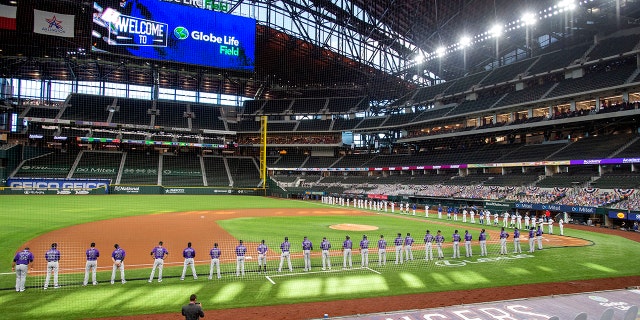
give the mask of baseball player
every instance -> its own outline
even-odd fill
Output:
[[[459,210],[456,206],[454,209],[453,207],[453,219],[454,221],[458,221],[458,218]]]
[[[60,252],[57,248],[57,243],[52,243],[50,248],[45,254],[45,258],[47,262],[47,272],[43,290],[47,290],[50,280],[51,273],[53,272],[54,276],[54,288],[59,288],[58,281],[59,264],[60,256]]]
[[[494,221],[493,225],[497,227],[499,224],[499,213],[496,211],[494,214]]]
[[[92,271],[92,284],[97,286],[96,276],[97,264],[97,260],[100,254],[98,249],[95,248],[95,243],[92,242],[89,249],[86,250],[86,257],[85,274],[83,282],[83,286],[86,286],[88,284],[89,276],[89,272]]]
[[[480,256],[487,256],[487,248],[486,243],[487,237],[485,229],[482,229],[480,233],[478,238],[479,240],[481,252]]]
[[[471,257],[472,255],[472,250],[471,246],[472,236],[468,231],[469,230],[465,230],[464,241],[465,239],[465,257]]]
[[[346,235],[344,243],[343,241],[343,268],[346,269],[347,267],[347,261],[350,269],[352,266],[352,253],[351,255],[352,247],[352,241],[350,240],[350,236]]]
[[[29,269],[28,265],[33,262],[34,258],[33,254],[29,251],[29,247],[25,247],[23,251],[18,252],[14,257],[12,265],[12,271],[15,271],[16,275],[16,292],[21,292],[25,291],[26,277]]]
[[[244,276],[245,274],[245,257],[247,250],[246,246],[244,246],[243,241],[244,240],[239,240],[239,243],[235,250],[236,254],[236,275],[237,277],[241,275]]]
[[[518,229],[522,229],[522,215],[518,212],[516,215],[516,226]]]
[[[150,284],[153,280],[155,273],[157,267],[158,269],[158,282],[162,282],[162,277],[164,261],[165,257],[169,254],[166,248],[163,247],[163,243],[161,240],[156,247],[151,250],[150,254],[154,260],[154,262],[150,276],[148,281]]]
[[[438,215],[438,219],[442,219],[442,212],[443,210],[440,204],[439,204],[437,209]]]
[[[292,272],[293,271],[291,263],[290,254],[290,248],[291,246],[288,240],[288,237],[285,237],[283,243],[281,243],[280,248],[282,253],[281,254],[280,262],[278,270],[278,272],[281,272],[284,260],[286,259],[288,263],[288,267],[290,272]]]
[[[470,222],[471,224],[475,224],[475,214],[476,214],[474,210],[472,209],[470,209],[469,212],[470,218]]]
[[[116,270],[120,269],[120,276],[122,284],[126,284],[125,275],[125,271],[124,260],[126,253],[118,244],[114,244],[114,250],[112,253],[111,257],[113,264],[111,279],[110,283],[113,284],[115,283]]]
[[[402,254],[403,250],[403,239],[401,235],[401,233],[398,233],[396,238],[394,239],[395,251],[395,264],[399,264],[398,263],[402,264],[403,262]]]
[[[453,208],[449,206],[448,208],[447,206],[447,220],[451,220],[452,218],[452,216]]]
[[[508,223],[510,215],[509,214],[506,210],[503,214],[503,227],[506,228],[507,228],[509,224]]]
[[[425,261],[428,261],[433,260],[432,244],[434,239],[434,236],[429,232],[431,231],[427,230],[424,238],[425,246]]]
[[[197,273],[196,273],[194,260],[196,253],[194,249],[192,247],[192,243],[188,241],[187,247],[183,251],[184,262],[183,269],[180,280],[184,280],[186,273],[187,267],[190,265],[194,281],[195,280],[197,280]]]
[[[536,232],[536,237],[538,245],[538,250],[542,250],[543,248],[542,244],[542,240],[543,230],[541,225],[538,225],[538,228]]]
[[[554,221],[553,218],[550,217],[548,220],[548,232],[549,234],[553,234],[553,225]]]
[[[559,231],[560,229],[560,235],[563,236],[564,234],[563,228],[563,224],[564,222],[562,218],[561,217],[558,221]]]
[[[212,280],[213,276],[213,269],[215,265],[217,273],[217,278],[219,279],[221,278],[220,269],[220,261],[221,251],[218,247],[218,243],[214,243],[214,247],[210,250],[209,254],[211,258],[210,268],[208,280]]]
[[[414,239],[410,236],[410,232],[409,234],[408,232],[404,240],[404,244],[405,256],[406,261],[413,260],[414,260],[412,249],[412,244],[414,243]]]
[[[500,237],[500,255],[506,255],[507,253],[506,241],[509,236],[509,234],[505,231],[505,227],[503,227],[501,228]],[[505,217],[505,221],[506,220],[509,218]]]
[[[266,256],[268,249],[268,248],[265,244],[265,240],[261,240],[261,242],[258,246],[257,248],[258,256],[258,272],[264,271],[265,275],[267,273],[266,266]]]
[[[442,246],[445,240],[441,233],[441,230],[438,230],[435,239],[437,250],[438,255],[438,259],[443,259],[444,257]]]
[[[361,262],[361,267],[368,267],[369,263],[368,255],[369,247],[369,240],[368,240],[366,235],[363,235],[363,239],[360,242]]]
[[[460,258],[459,241],[460,243],[461,238],[460,233],[459,235],[457,228],[454,232],[453,236],[452,234],[453,250],[453,254],[452,258]]]
[[[485,210],[486,225],[490,226],[491,224],[491,215],[490,210],[486,209],[488,210]]]
[[[462,221],[463,223],[467,223],[467,217],[468,213],[467,208],[463,208],[462,213]]]
[[[330,242],[325,238],[327,237],[323,237],[323,239],[320,245],[320,247],[322,251],[322,270],[326,270],[327,266],[330,271],[331,269],[331,265],[330,254],[329,249],[330,251],[331,246]]]
[[[520,232],[518,228],[516,227],[514,230],[514,235],[513,233],[514,239],[514,253],[522,253],[520,242]]]
[[[525,229],[529,229],[530,227],[530,219],[531,219],[528,213],[526,213],[524,217],[525,225]]]
[[[413,203],[412,206],[412,212],[415,217],[416,214],[417,204],[415,203]]]
[[[380,238],[378,242],[378,264],[379,266],[384,265],[386,265],[386,249],[387,243],[385,239],[384,240],[384,235],[380,235]]]
[[[531,253],[535,252],[535,243],[534,245],[535,239],[535,229],[532,227],[530,227],[529,232],[529,240],[528,238],[529,246],[529,253]]]
[[[427,205],[429,204],[425,205],[425,217],[427,217],[428,219],[429,215],[429,205]]]
[[[305,236],[303,240],[302,245],[304,264],[304,271],[311,271],[311,259],[310,261],[311,250],[313,250],[313,246],[311,241],[310,240],[309,241],[307,236]]]
[[[485,214],[484,211],[480,210],[479,213],[479,224],[482,225],[484,224],[484,218]]]

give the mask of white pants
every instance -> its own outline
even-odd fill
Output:
[[[113,264],[111,279],[111,283],[113,284],[115,280],[116,272],[116,270],[120,269],[120,275],[122,283],[124,283],[126,282],[125,277],[125,266],[123,261],[117,260],[116,259],[116,263]],[[120,263],[120,265],[118,268],[117,264]]]
[[[240,276],[240,275],[244,276],[245,274],[245,256],[237,256],[236,261],[236,276]]]
[[[28,271],[28,265],[20,264],[15,266],[16,278],[16,291],[24,291],[25,287],[26,279]]]
[[[433,260],[433,255],[432,244],[433,243],[429,242],[425,244],[425,260]]]
[[[471,257],[472,255],[471,241],[465,241],[465,256],[467,257]]]
[[[481,240],[483,241],[480,241],[481,256],[487,256],[487,249],[486,240]]]
[[[45,290],[48,287],[50,280],[51,273],[53,272],[54,276],[54,287],[58,287],[58,282],[59,262],[57,261],[49,261],[51,262],[47,262],[47,274],[45,280],[44,286]]]
[[[401,246],[395,246],[395,253],[396,255],[395,260],[395,264],[399,264],[398,263],[402,264],[403,262],[403,256],[402,258],[403,251],[403,247]]]
[[[209,274],[209,279],[212,279],[213,275],[213,271],[214,267],[216,267],[217,277],[219,279],[221,278],[220,269],[220,262],[219,258],[213,258],[215,259],[211,259]]]
[[[259,267],[264,266],[266,269],[266,254],[258,254],[258,265]]]
[[[500,238],[500,254],[507,254],[506,239],[507,238]]]
[[[310,250],[303,250],[304,269],[306,271],[310,271],[311,269]]]
[[[361,266],[364,267],[368,267],[369,263],[368,254],[368,249],[361,249]]]
[[[530,238],[529,239],[529,252],[531,253],[535,251],[535,239],[536,238],[532,237]]]
[[[292,268],[290,256],[290,252],[282,252],[279,266],[278,271],[279,273],[282,269],[282,267],[285,259],[287,260],[288,264],[289,271],[291,272],[293,271]]]
[[[560,231],[560,235],[561,235],[565,234],[563,232],[563,226],[561,223],[559,226]]]
[[[412,246],[408,245],[404,247],[405,253],[405,261],[414,260],[412,249]]]
[[[386,249],[379,249],[378,252],[378,264],[381,265],[386,265]]]
[[[163,271],[164,259],[160,258],[156,258],[154,261],[154,262],[150,276],[149,281],[150,283],[153,279],[155,274],[156,268],[158,269],[158,280],[159,282],[162,281],[162,275]]]
[[[452,258],[460,258],[460,252],[459,245],[459,241],[454,241],[453,244],[453,254]]]
[[[181,280],[184,280],[186,273],[187,267],[190,266],[194,280],[198,278],[197,275],[195,268],[194,259],[195,258],[186,258],[184,261],[183,272],[182,270]]]
[[[520,243],[520,239],[518,238],[514,238],[514,253],[520,253],[522,252]]]
[[[537,236],[538,249],[541,250],[543,249],[542,242],[542,236]]]
[[[444,256],[442,248],[442,243],[436,243],[438,258],[444,258]]]
[[[343,254],[343,268],[346,268],[348,266],[350,269],[352,266],[352,255],[351,253],[352,249],[344,249]],[[348,264],[347,263],[348,261]]]
[[[322,270],[325,270],[328,266],[328,269],[331,269],[331,262],[329,252],[329,250],[322,250]]]
[[[97,262],[96,260],[89,260],[86,262],[85,269],[85,274],[83,284],[85,287],[88,283],[90,270],[92,273],[92,282],[94,285],[97,284],[96,278]]]

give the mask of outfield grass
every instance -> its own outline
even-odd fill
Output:
[[[566,234],[592,241],[593,245],[574,248],[554,248],[537,252],[533,256],[507,260],[492,260],[479,263],[477,256],[468,263],[452,262],[456,267],[424,262],[424,251],[414,250],[415,260],[399,266],[393,265],[394,253],[391,243],[397,232],[411,232],[419,244],[427,227],[433,232],[439,228],[449,241],[455,227],[436,225],[433,219],[408,220],[388,214],[366,216],[233,218],[219,223],[235,237],[254,242],[264,238],[273,251],[285,235],[290,237],[295,252],[299,252],[303,235],[309,236],[316,248],[314,266],[320,266],[318,250],[320,239],[326,235],[338,252],[345,234],[351,234],[355,247],[365,232],[373,245],[382,233],[389,243],[387,267],[378,267],[375,250],[370,256],[370,269],[339,270],[343,260],[339,255],[332,258],[336,273],[302,273],[300,259],[294,260],[295,275],[270,273],[272,284],[262,275],[251,273],[239,279],[234,276],[235,263],[223,264],[224,277],[220,280],[207,281],[208,266],[198,266],[199,279],[195,281],[189,278],[184,281],[178,279],[183,267],[165,267],[165,280],[161,283],[147,283],[149,269],[127,270],[128,284],[108,285],[109,271],[99,273],[100,286],[80,287],[81,274],[61,274],[61,283],[70,284],[60,289],[44,291],[39,288],[30,288],[24,293],[13,292],[14,274],[0,274],[0,291],[4,318],[11,319],[72,319],[120,315],[177,312],[190,293],[197,293],[206,309],[228,308],[394,295],[468,289],[521,284],[534,284],[544,282],[563,281],[633,275],[639,275],[640,247],[638,243],[619,237],[565,228]],[[48,231],[76,224],[118,217],[180,211],[225,209],[327,207],[317,203],[239,196],[111,196],[0,196],[0,218],[4,221],[0,227],[0,239],[4,249],[0,253],[2,272],[8,272],[13,254],[25,241]],[[379,226],[380,230],[363,232],[348,232],[329,229],[329,225],[337,223],[356,223]],[[29,276],[27,286],[42,283],[42,276]],[[255,260],[247,260],[247,270],[255,270]],[[359,266],[359,254],[354,250],[354,267]],[[270,268],[276,267],[278,260],[269,260]],[[451,257],[451,249],[446,249],[445,258]],[[469,225],[459,225],[460,233]],[[495,244],[490,250],[497,253]],[[522,242],[525,252],[528,244]],[[476,255],[480,249],[474,246]],[[495,253],[490,258],[499,258]],[[277,256],[272,250],[270,256]]]

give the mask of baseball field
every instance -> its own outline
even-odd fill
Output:
[[[145,196],[110,195],[103,196],[0,196],[0,244],[0,300],[2,304],[2,319],[73,319],[119,317],[131,315],[153,315],[159,319],[175,318],[192,293],[197,294],[208,316],[232,309],[240,317],[251,309],[256,319],[262,315],[253,307],[289,308],[293,305],[333,301],[360,304],[378,297],[413,297],[417,294],[432,294],[508,288],[524,288],[536,294],[546,284],[614,278],[623,278],[635,286],[640,285],[640,243],[619,235],[565,227],[563,237],[556,234],[544,236],[544,250],[528,253],[526,234],[522,242],[523,254],[499,255],[498,227],[484,226],[489,233],[489,257],[479,257],[478,236],[481,226],[435,218],[433,213],[426,219],[423,211],[413,216],[327,205],[317,202],[289,200],[249,196],[185,196],[181,195]],[[15,274],[10,271],[13,255],[27,245],[35,255],[25,292],[15,292]],[[44,255],[54,241],[61,252],[59,289],[42,290],[46,266]],[[361,268],[358,243],[366,233],[374,249],[381,234],[388,242],[386,266],[378,266],[377,249],[370,250],[369,267]],[[422,238],[428,228],[433,233],[440,229],[445,237],[444,259],[426,262]],[[98,285],[83,287],[85,252],[92,241],[100,251]],[[393,241],[397,233],[412,235],[416,240],[413,250],[415,260],[396,265]],[[452,259],[451,236],[456,228],[463,234],[466,229],[473,235],[474,256],[467,259],[461,245],[461,259]],[[168,250],[162,282],[148,282],[153,261],[149,252],[160,240]],[[127,252],[125,262],[127,283],[122,285],[118,274],[115,285],[109,283],[112,265],[110,256],[116,242]],[[191,241],[196,252],[198,280],[193,279],[188,269],[184,281],[179,280],[183,267],[182,249]],[[222,250],[222,279],[209,280],[209,251],[215,241]],[[279,246],[285,236],[289,237],[292,247],[293,273],[285,268],[278,274]],[[234,249],[241,238],[248,247],[245,276],[237,277]],[[322,271],[319,246],[323,236],[332,242],[332,270]],[[256,246],[263,239],[269,248],[267,274],[257,274]],[[312,272],[303,271],[301,243],[305,235],[313,242]],[[354,242],[353,267],[344,269],[341,248],[347,234]],[[295,315],[283,313],[282,319],[305,319],[322,317],[321,313],[308,312]],[[394,310],[397,305],[371,306],[371,311]],[[453,303],[464,303],[452,294]],[[509,238],[508,247],[511,253],[514,245]]]

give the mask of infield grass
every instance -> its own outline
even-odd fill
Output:
[[[61,283],[68,284],[59,289],[43,291],[40,287],[42,276],[28,276],[26,292],[16,293],[13,289],[15,276],[9,273],[11,258],[24,242],[43,233],[75,224],[119,217],[182,211],[255,208],[315,208],[328,206],[317,203],[244,196],[138,196],[112,195],[104,196],[0,196],[0,240],[4,248],[0,253],[0,296],[4,319],[73,319],[122,315],[178,312],[190,293],[197,293],[205,309],[228,308],[397,295],[412,293],[460,290],[529,283],[534,291],[536,283],[636,275],[640,275],[640,244],[620,237],[565,228],[565,235],[591,240],[592,245],[582,247],[550,248],[517,258],[511,254],[505,259],[497,255],[497,244],[490,244],[490,259],[478,260],[479,247],[474,246],[475,257],[468,259],[450,259],[452,248],[445,248],[445,261],[425,263],[423,250],[414,250],[414,260],[400,265],[394,265],[393,239],[399,231],[404,236],[409,231],[420,245],[425,229],[442,230],[448,243],[455,227],[462,233],[471,226],[462,224],[449,226],[434,223],[445,221],[432,218],[409,219],[388,213],[363,216],[316,216],[248,218],[223,220],[218,223],[235,237],[254,243],[264,238],[271,249],[269,257],[278,257],[277,249],[284,236],[289,236],[292,245],[294,272],[275,273],[278,259],[268,261],[272,283],[265,276],[250,272],[240,278],[235,278],[235,263],[228,262],[222,265],[223,279],[207,281],[208,265],[198,265],[199,280],[192,280],[188,271],[186,281],[178,280],[183,266],[165,267],[163,283],[147,283],[149,269],[127,269],[128,283],[109,285],[110,270],[99,272],[99,286],[80,287],[82,274],[62,274]],[[360,256],[357,249],[353,251],[353,269],[341,271],[342,257],[339,249],[346,234],[351,235],[355,249],[364,232],[368,235],[372,248],[383,233],[388,243],[387,266],[378,267],[376,251],[370,253],[370,269],[360,269]],[[324,235],[331,240],[334,251],[332,272],[308,274],[302,271],[299,253],[303,235],[314,241],[314,271],[320,271],[319,244]],[[352,223],[379,226],[377,231],[351,232],[334,230],[327,227],[339,223]],[[247,271],[256,270],[255,259],[247,259]],[[527,242],[522,241],[523,251],[528,250]],[[476,230],[471,233],[477,238]]]

